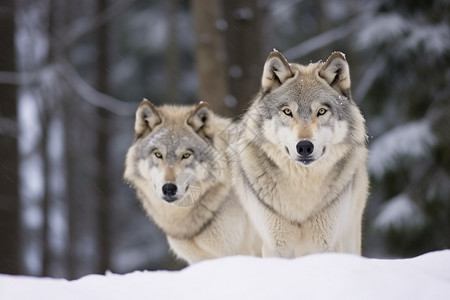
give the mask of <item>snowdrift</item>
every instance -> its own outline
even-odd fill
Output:
[[[372,259],[343,254],[319,254],[293,259],[241,257],[230,257],[202,262],[180,271],[135,272],[124,275],[110,274],[104,275],[90,275],[74,281],[55,279],[0,275],[0,300],[63,299],[128,299],[132,300],[145,299],[309,299],[450,299],[450,249],[426,254],[415,258],[394,260]]]

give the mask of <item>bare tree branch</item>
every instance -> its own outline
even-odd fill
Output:
[[[305,0],[286,0],[282,2],[269,2],[268,5],[268,9],[271,13],[272,15],[276,15],[283,11],[287,10],[291,10],[296,6]]]
[[[135,113],[137,106],[136,104],[122,101],[115,98],[109,95],[99,92],[91,86],[84,80],[80,76],[67,60],[60,59],[61,69],[60,73],[62,76],[73,90],[81,97],[94,106],[101,107],[115,114],[123,116],[129,116]],[[27,85],[39,82],[39,76],[40,72],[21,73],[17,72],[8,72],[0,71],[0,83],[4,84],[21,85]]]
[[[21,85],[25,85],[30,84],[36,81],[37,81],[38,77],[37,72],[30,73],[12,72],[0,71],[0,83],[2,84]]]
[[[349,35],[355,31],[361,23],[360,18],[356,18],[343,25],[313,37],[287,50],[283,53],[286,58],[292,60],[297,59],[306,55],[314,51],[322,48],[328,45]]]
[[[65,79],[71,88],[81,97],[91,104],[95,106],[103,108],[115,114],[122,116],[129,116],[134,115],[137,108],[137,104],[125,102],[98,91],[88,84],[76,71],[70,64],[67,60],[61,60],[61,65],[62,69],[61,74]]]
[[[82,23],[83,24],[78,23],[72,26],[72,28],[65,32],[60,41],[55,42],[56,47],[59,51],[63,51],[82,37],[94,31],[120,14],[138,0],[122,0],[120,1],[116,1],[105,10],[97,16]]]

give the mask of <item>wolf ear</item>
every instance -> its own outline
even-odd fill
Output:
[[[275,89],[283,84],[287,79],[292,77],[293,73],[288,63],[281,53],[276,50],[271,52],[266,61],[264,67],[262,79],[261,83],[263,92],[267,93]]]
[[[330,86],[339,92],[347,96],[349,95],[351,82],[350,79],[349,67],[344,54],[340,52],[334,52],[326,61],[321,68],[319,72],[319,76],[326,80]]]
[[[160,115],[159,111],[151,102],[144,98],[140,104],[136,112],[135,131],[135,135],[141,135],[147,130],[152,131],[156,126],[162,122],[162,119]]]
[[[206,102],[200,102],[194,109],[190,115],[187,120],[188,125],[192,127],[199,135],[202,135],[209,139],[213,139],[214,129],[213,123],[214,121],[214,115],[208,103]]]

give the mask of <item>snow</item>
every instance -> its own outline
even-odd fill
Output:
[[[16,300],[23,299],[61,299],[62,294],[65,300],[76,299],[131,299],[135,300],[144,299],[322,299],[448,299],[450,292],[450,249],[430,253],[411,259],[389,260],[365,258],[351,255],[333,253],[312,255],[294,259],[244,257],[240,256],[200,262],[181,271],[139,271],[123,275],[112,274],[100,275],[90,275],[74,281],[67,281],[63,279],[35,278],[31,277],[0,275],[0,299]]]

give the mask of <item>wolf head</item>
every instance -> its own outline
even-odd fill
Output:
[[[135,188],[145,193],[147,189],[152,189],[161,200],[181,206],[191,206],[201,194],[209,188],[220,175],[219,155],[213,145],[214,133],[214,115],[207,103],[203,102],[196,106],[190,107],[164,106],[157,108],[150,102],[144,99],[139,106],[136,113],[135,130],[135,140],[127,155],[124,179],[133,184]]]
[[[365,143],[365,138],[364,129],[357,131],[355,127],[364,126],[364,121],[358,109],[351,98],[349,68],[344,54],[337,52],[333,53],[324,64],[320,61],[306,66],[288,63],[279,51],[273,51],[265,62],[261,85],[261,91],[258,99],[255,103],[256,108],[254,118],[262,117],[260,133],[273,144],[293,160],[307,166],[321,159],[334,147],[343,142],[350,143]]]

